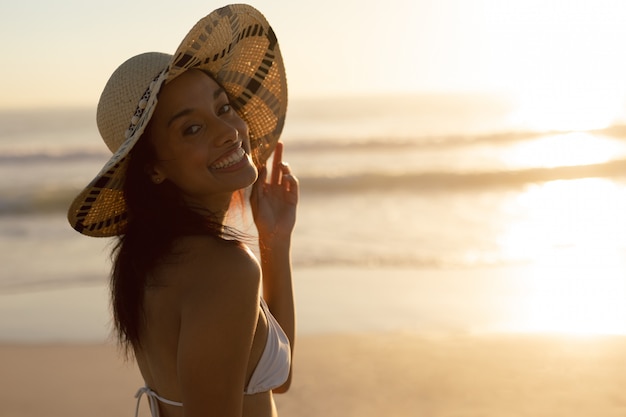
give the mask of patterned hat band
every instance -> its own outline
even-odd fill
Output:
[[[284,127],[287,104],[287,86],[284,65],[274,32],[260,12],[248,5],[236,4],[217,9],[198,22],[187,35],[173,55],[153,52],[138,55],[124,62],[113,74],[107,83],[100,98],[97,111],[97,123],[101,136],[113,155],[100,172],[74,200],[68,212],[69,223],[79,232],[96,238],[124,234],[127,218],[123,189],[128,154],[143,133],[156,107],[158,93],[164,85],[189,69],[198,69],[209,73],[226,91],[234,108],[248,125],[252,157],[257,165],[263,165],[272,152]]]
[[[131,119],[130,124],[128,128],[125,132],[124,138],[126,140],[132,136],[136,130],[142,115],[148,104],[153,93],[154,92],[158,91],[161,84],[159,79],[164,78],[164,74],[168,73],[166,68],[151,82],[146,90],[142,96],[139,102]]]

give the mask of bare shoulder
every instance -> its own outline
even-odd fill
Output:
[[[225,241],[208,236],[187,236],[178,240],[173,249],[177,256],[177,260],[174,264],[177,270],[176,279],[181,290],[192,295],[197,292],[208,291],[215,294],[232,291],[243,292],[258,290],[260,283],[260,266],[255,256],[245,245],[234,242]]]

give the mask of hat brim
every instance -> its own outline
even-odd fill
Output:
[[[248,5],[238,4],[217,9],[202,19],[191,29],[165,67],[160,70],[146,87],[143,96],[137,97],[138,103],[134,113],[128,115],[128,128],[119,141],[120,145],[99,173],[72,203],[68,212],[68,219],[73,228],[83,234],[95,237],[106,237],[124,234],[127,222],[127,212],[123,192],[123,187],[129,153],[142,134],[156,107],[158,93],[161,87],[189,69],[199,69],[209,72],[226,91],[234,108],[248,125],[253,160],[258,167],[264,165],[274,149],[284,126],[287,104],[287,86],[284,66],[276,37],[268,22],[260,12]]]

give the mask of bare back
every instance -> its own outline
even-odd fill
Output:
[[[156,268],[144,293],[145,324],[142,328],[140,339],[142,345],[135,352],[139,368],[147,385],[162,397],[185,404],[185,416],[191,415],[190,405],[200,401],[208,409],[216,409],[216,415],[225,415],[218,409],[241,411],[240,416],[274,417],[276,413],[271,391],[252,395],[244,395],[244,390],[262,354],[266,342],[268,325],[267,319],[259,307],[259,299],[261,274],[258,262],[246,248],[208,237],[188,237],[176,242],[174,250],[177,254]],[[183,408],[160,404],[161,417],[183,417]],[[234,407],[229,401],[241,403]],[[201,334],[193,337],[194,332]]]

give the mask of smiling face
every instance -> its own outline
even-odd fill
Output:
[[[164,180],[168,180],[181,190],[185,200],[192,207],[199,207],[210,210],[215,213],[226,211],[233,192],[251,185],[257,179],[257,172],[250,155],[250,145],[247,125],[232,107],[224,90],[209,75],[197,70],[189,70],[163,87],[159,95],[159,102],[150,122],[150,138],[155,148],[156,160],[150,174],[155,183]]]

